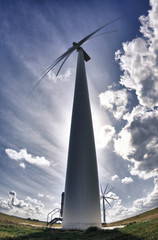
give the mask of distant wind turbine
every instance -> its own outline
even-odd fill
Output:
[[[95,146],[93,130],[91,113],[88,89],[86,73],[84,60],[89,62],[90,58],[89,55],[85,52],[81,46],[84,43],[102,29],[109,25],[126,16],[126,14],[111,21],[103,25],[88,35],[78,42],[73,42],[73,46],[69,48],[66,52],[56,59],[43,73],[39,80],[35,82],[31,90],[32,91],[41,81],[58,63],[62,62],[58,70],[56,75],[58,75],[61,69],[68,58],[76,49],[78,54],[75,89],[73,107],[70,136],[67,167],[65,189],[65,193],[63,215],[63,228],[68,229],[85,229],[91,226],[101,227],[101,220],[100,203],[99,188],[97,164]]]
[[[103,216],[103,223],[106,224],[106,203],[110,206],[112,207],[109,201],[110,200],[116,200],[118,199],[108,196],[108,192],[109,194],[114,188],[112,187],[109,191],[108,188],[109,184],[107,184],[103,192],[102,185],[101,187],[101,194],[100,199],[102,202]]]

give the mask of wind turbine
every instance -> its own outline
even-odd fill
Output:
[[[100,203],[99,188],[97,164],[95,147],[93,130],[91,113],[88,89],[87,80],[84,61],[89,61],[90,59],[89,55],[85,52],[81,46],[95,34],[107,26],[127,15],[126,14],[111,21],[103,25],[88,35],[78,42],[73,42],[73,46],[69,48],[66,52],[56,59],[43,73],[39,80],[35,82],[30,92],[37,86],[40,82],[56,65],[62,61],[56,75],[58,75],[61,69],[68,58],[76,49],[78,53],[78,56],[75,87],[74,97],[71,126],[69,146],[67,167],[65,189],[65,193],[63,215],[63,228],[68,229],[85,229],[91,226],[101,227],[101,220]]]
[[[79,53],[79,50],[81,50],[83,51],[84,59],[86,62],[90,60],[90,58],[89,56],[84,50],[81,46],[83,44],[87,41],[99,36],[103,35],[104,34],[112,33],[117,31],[110,31],[96,35],[95,34],[104,28],[120,19],[125,17],[131,13],[131,12],[118,17],[113,20],[106,23],[88,35],[78,42],[79,43],[73,42],[72,44],[74,45],[71,47],[64,53],[60,56],[49,66],[45,69],[41,75],[41,77],[36,81],[35,81],[30,90],[29,94],[31,93],[42,80],[56,65],[62,61],[62,62],[56,74],[56,76],[58,75],[61,69],[66,61],[70,56],[73,52],[73,51],[77,50]],[[93,36],[94,35],[96,36]]]
[[[111,206],[112,208],[112,206],[108,200],[110,199],[111,200],[116,200],[115,198],[111,197],[108,196],[108,192],[109,193],[115,188],[111,188],[109,191],[108,188],[109,184],[107,184],[103,192],[102,185],[101,187],[101,195],[100,200],[102,200],[103,217],[103,224],[106,224],[106,204],[107,202],[108,206]]]

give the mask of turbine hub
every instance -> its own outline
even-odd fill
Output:
[[[75,50],[79,50],[80,49],[80,45],[78,43],[74,42],[73,41],[73,46],[77,49]]]

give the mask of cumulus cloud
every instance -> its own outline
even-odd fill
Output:
[[[19,167],[26,168],[26,165],[23,163],[18,164],[21,166]]]
[[[44,197],[50,200],[50,201],[54,199],[55,199],[55,197],[50,195],[49,194],[45,195],[42,193],[38,193],[38,197],[43,198]]]
[[[50,166],[50,162],[44,157],[43,156],[41,157],[38,156],[34,157],[30,154],[26,152],[28,151],[26,149],[22,149],[18,152],[12,149],[5,149],[5,151],[8,156],[9,157],[14,160],[24,160],[29,163],[34,165],[41,166]],[[25,164],[24,163],[20,163],[20,166],[24,168],[25,168]]]
[[[117,174],[113,176],[111,178],[112,181],[119,180],[119,176]]]
[[[124,184],[128,184],[133,182],[133,179],[130,177],[126,177],[122,179],[121,178],[121,182]]]
[[[110,222],[115,221],[122,219],[124,219],[141,213],[157,207],[158,191],[158,178],[155,178],[154,181],[155,185],[153,189],[150,193],[148,193],[146,197],[142,198],[136,199],[131,206],[132,207],[126,207],[122,204],[122,200],[115,194],[115,199],[117,196],[117,201],[113,201],[112,206],[112,208],[108,210],[107,220]],[[127,197],[130,198],[130,196]]]
[[[10,206],[14,205],[14,203],[16,200],[16,192],[15,191],[11,191],[9,192],[10,200],[12,201],[7,202],[11,205]]]
[[[146,198],[141,198],[134,201],[134,205],[133,203],[135,209],[141,210],[141,211],[145,209],[145,210],[148,209],[152,208],[157,207],[158,193],[158,178],[155,178],[154,181],[155,185],[153,191],[151,193],[150,192]]]
[[[68,81],[69,80],[72,73],[71,72],[70,68],[68,68],[66,72],[63,74],[59,74],[57,77],[56,74],[52,71],[48,72],[48,73],[47,76],[48,74],[48,79],[51,81],[55,82],[59,80],[62,81]]]
[[[50,195],[46,195],[46,196],[49,200],[53,200],[55,197]]]
[[[41,201],[40,201],[36,199],[30,198],[32,197],[27,196],[25,200],[31,203],[36,204],[41,204]]]
[[[110,221],[117,220],[129,217],[151,209],[152,208],[157,207],[158,191],[158,120],[158,24],[157,20],[158,10],[158,2],[155,0],[151,0],[150,3],[151,7],[152,7],[147,16],[142,15],[139,19],[141,23],[140,31],[143,36],[133,39],[132,41],[123,43],[122,49],[117,51],[115,55],[115,58],[118,62],[122,71],[122,75],[120,79],[120,84],[127,89],[119,90],[112,90],[112,88],[104,92],[99,95],[101,106],[113,113],[114,117],[117,119],[123,118],[125,121],[125,125],[117,135],[115,132],[114,147],[114,151],[126,161],[127,159],[129,171],[132,175],[136,175],[145,180],[145,179],[154,178],[155,187],[145,198],[136,199],[130,208],[123,205],[121,199],[118,199],[118,201],[114,202],[113,208],[108,211],[109,215],[107,216]],[[128,106],[130,103],[130,90],[135,93],[136,102],[138,102],[138,105],[129,111]],[[133,182],[132,177],[125,177],[120,180],[123,184],[128,184]],[[119,179],[115,174],[111,179],[114,181]],[[128,194],[126,198],[130,198]]]
[[[114,140],[114,144],[115,152],[123,158],[127,160],[128,159],[127,156],[131,154],[132,154],[133,150],[134,151],[132,147],[132,137],[129,131],[126,130],[126,128],[123,128],[123,129],[118,135],[116,139]]]
[[[40,198],[44,197],[44,194],[40,193],[38,193],[38,197],[42,197]]]
[[[36,199],[34,199],[28,196],[24,199],[26,200],[19,200],[15,191],[10,191],[9,193],[9,197],[8,199],[0,198],[0,207],[1,211],[7,213],[9,210],[9,214],[14,214],[21,217],[25,217],[38,218],[44,215],[44,204],[40,201]]]
[[[96,144],[98,148],[102,148],[106,147],[108,143],[112,140],[115,134],[115,128],[110,125],[106,125],[102,126],[99,133],[97,134],[96,139]]]
[[[14,191],[10,191],[9,194],[10,198],[8,202],[9,206],[12,208],[13,207],[20,208],[24,208],[27,207],[25,208],[31,207],[29,205],[22,200],[18,200],[16,196],[16,192]]]
[[[39,193],[38,192],[38,197],[43,198],[44,197],[50,200],[56,199],[55,198],[55,197],[50,195],[46,195]]]
[[[139,19],[141,23],[140,32],[143,33],[141,37],[133,39],[132,41],[123,43],[123,49],[117,51],[115,56],[120,65],[121,69],[123,73],[120,80],[121,84],[128,89],[136,90],[135,91],[139,104],[130,112],[126,112],[122,118],[127,121],[126,124],[118,134],[117,138],[114,141],[114,148],[116,153],[126,160],[130,161],[129,170],[132,175],[137,175],[141,178],[146,179],[153,177],[158,176],[158,126],[158,113],[157,109],[158,103],[158,40],[158,26],[157,22],[158,6],[157,1],[153,0],[149,2],[152,8],[149,12],[147,16],[141,15]],[[115,105],[114,101],[111,101],[111,105],[106,103],[105,106],[115,112]]]
[[[15,191],[11,191],[10,190],[9,195],[16,197],[16,192]]]
[[[158,26],[157,21],[158,9],[158,5],[157,1],[153,0],[149,4],[153,7],[149,12],[148,16],[141,16],[139,19],[142,24],[140,30],[142,34],[142,37],[136,38],[129,42],[123,43],[123,49],[116,52],[116,59],[119,63],[123,73],[121,77],[120,83],[127,88],[135,90],[138,99],[140,104],[147,107],[152,109],[156,106],[158,106],[158,46]]]
[[[0,209],[3,210],[9,210],[10,208],[8,204],[8,201],[4,199],[0,198]]]
[[[149,111],[141,106],[137,106],[137,107],[133,109],[132,113],[126,117],[128,122],[118,135],[118,138],[114,141],[115,152],[121,156],[125,159],[131,162],[130,171],[131,175],[138,175],[142,178],[146,179],[151,177],[158,176],[158,160],[157,162],[158,156],[158,110],[153,111]]]
[[[128,101],[128,95],[126,89],[121,89],[123,90],[108,90],[104,92],[99,95],[100,103],[101,106],[113,113],[113,114],[116,119],[120,119],[124,114],[125,112],[126,114],[127,108],[126,108]]]

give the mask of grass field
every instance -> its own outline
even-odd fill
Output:
[[[146,221],[146,220],[158,218],[158,208],[156,208],[152,210],[146,212],[133,217],[129,218],[119,221],[111,223],[108,224],[108,226],[126,225],[126,224],[142,221]]]
[[[121,221],[117,222],[117,224],[127,224],[125,228],[120,229],[108,230],[100,230],[96,228],[92,227],[85,231],[73,230],[67,230],[47,228],[45,227],[45,223],[36,221],[31,221],[10,216],[4,214],[0,214],[0,240],[14,239],[15,240],[26,239],[33,240],[37,239],[42,240],[85,240],[141,240],[158,240],[158,208],[155,209],[140,215]]]

